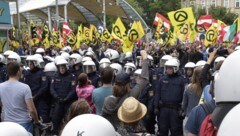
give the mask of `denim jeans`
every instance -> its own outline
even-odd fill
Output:
[[[33,134],[33,123],[32,122],[28,122],[28,123],[19,124],[22,126],[30,133]]]

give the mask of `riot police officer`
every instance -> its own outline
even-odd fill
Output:
[[[81,64],[82,59],[81,55],[76,53],[73,53],[70,57],[70,62],[69,62],[71,66],[70,71],[70,72],[76,76],[77,78],[82,72],[82,62]]]
[[[54,116],[53,116],[52,120],[53,124],[53,134],[58,134],[60,126],[61,126],[62,119],[63,119],[69,107],[73,101],[77,99],[76,90],[75,92],[76,86],[76,77],[68,71],[68,62],[64,59],[59,59],[56,63],[58,71],[52,78],[51,87],[50,91],[55,100],[55,107],[53,111]]]
[[[87,74],[89,79],[90,81],[91,79],[92,86],[93,84],[96,89],[98,87],[101,86],[100,77],[97,72],[95,63],[94,62],[89,60],[89,61],[84,62],[83,65],[83,72]]]
[[[45,105],[43,104],[44,102],[44,94],[46,93],[48,84],[47,79],[43,71],[40,67],[41,67],[41,65],[38,58],[35,56],[31,55],[26,58],[26,60],[28,64],[29,70],[25,72],[23,80],[24,83],[28,84],[32,92],[34,103],[36,107],[38,113],[41,118],[42,116],[43,121],[45,122],[49,122],[49,115],[47,114],[45,114]]]
[[[172,135],[180,136],[183,135],[183,129],[182,125],[183,121],[180,115],[181,111],[181,106],[184,90],[185,85],[185,81],[184,77],[178,74],[179,66],[179,62],[178,60],[173,58],[174,59],[169,59],[165,64],[165,68],[166,75],[159,79],[155,96],[154,103],[154,111],[157,116],[158,114],[158,128],[159,128],[158,132],[160,136],[165,136],[169,135],[169,130],[171,134]]]

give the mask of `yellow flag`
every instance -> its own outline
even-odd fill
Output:
[[[240,29],[240,17],[239,17],[232,23],[236,23],[237,25],[237,33]]]
[[[145,34],[144,30],[143,32],[143,28],[141,24],[142,23],[137,23],[135,20],[134,23],[133,23],[128,35],[129,41],[134,42],[142,38]]]
[[[195,18],[192,10],[192,7],[186,7],[188,8],[183,8],[178,10],[169,12],[168,15],[168,16],[170,20],[172,25],[175,26],[180,26],[184,24],[184,23],[188,21],[191,22],[195,22]]]
[[[55,46],[56,47],[62,48],[62,45],[60,37],[61,38],[60,36],[60,32],[58,31],[53,31],[52,33],[51,44]]]
[[[181,28],[178,32],[178,34],[177,32],[179,40],[183,41],[187,40],[187,37],[188,39],[190,32],[191,34],[190,23],[188,22],[186,22]]]
[[[80,47],[80,44],[83,39],[83,33],[82,29],[82,25],[81,23],[78,27],[77,36],[76,34],[77,40],[77,41],[74,47],[77,49],[81,48]]]
[[[158,24],[156,28],[156,33],[159,34],[163,25],[162,22],[162,20],[160,18],[158,21]]]
[[[123,39],[123,43],[122,47],[123,53],[130,52],[132,52],[133,48],[134,47],[133,42],[129,41],[129,38],[126,36],[124,36]]]
[[[89,36],[91,36],[90,33],[90,29],[86,27],[84,27],[83,30],[83,40],[89,40],[93,38]]]
[[[195,29],[195,25],[197,25],[195,23],[190,26],[191,32],[189,38],[189,42],[191,43],[195,42],[196,36],[197,38],[197,33]]]
[[[46,49],[50,48],[50,43],[48,38],[46,37],[47,38],[43,39],[43,44]]]
[[[125,33],[126,29],[120,18],[118,17],[115,23],[113,24],[112,31],[111,35],[112,35],[114,39],[122,40],[124,35],[127,35]]]
[[[211,26],[207,31],[205,35],[205,38],[204,45],[207,46],[211,45],[216,42],[217,38],[217,31],[215,27],[213,26],[215,25],[211,25]]]
[[[104,43],[105,42],[111,43],[112,39],[113,39],[112,36],[107,29],[105,29],[102,34],[101,39]]]
[[[138,27],[143,35],[144,37],[145,33],[145,32],[142,25],[141,21],[137,21],[137,23]]]

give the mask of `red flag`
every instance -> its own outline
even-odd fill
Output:
[[[36,33],[37,33],[37,37],[41,42],[42,38],[42,36],[43,30],[42,32],[41,28],[38,27]]]
[[[164,26],[165,30],[169,30],[170,28],[170,21],[167,19],[162,15],[158,13],[157,12],[153,23],[154,25],[158,25],[158,21],[160,20],[164,21],[162,23]]]
[[[238,32],[232,41],[232,43],[236,44],[240,42],[240,31],[238,31]]]
[[[71,30],[70,25],[68,22],[64,22],[63,25],[63,35],[69,36],[67,35],[71,34],[69,33],[72,32],[72,28]]]
[[[201,15],[197,23],[197,26],[202,26],[206,29],[210,28],[210,27],[213,22],[213,20],[212,15]]]

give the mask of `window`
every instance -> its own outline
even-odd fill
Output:
[[[203,8],[204,7],[207,6],[205,4],[205,0],[201,0],[201,4]]]
[[[235,0],[235,7],[240,7],[240,0]]]
[[[211,3],[212,6],[216,7],[217,3],[216,5],[216,0],[212,0]]]
[[[224,0],[224,7],[229,8],[229,0]]]

